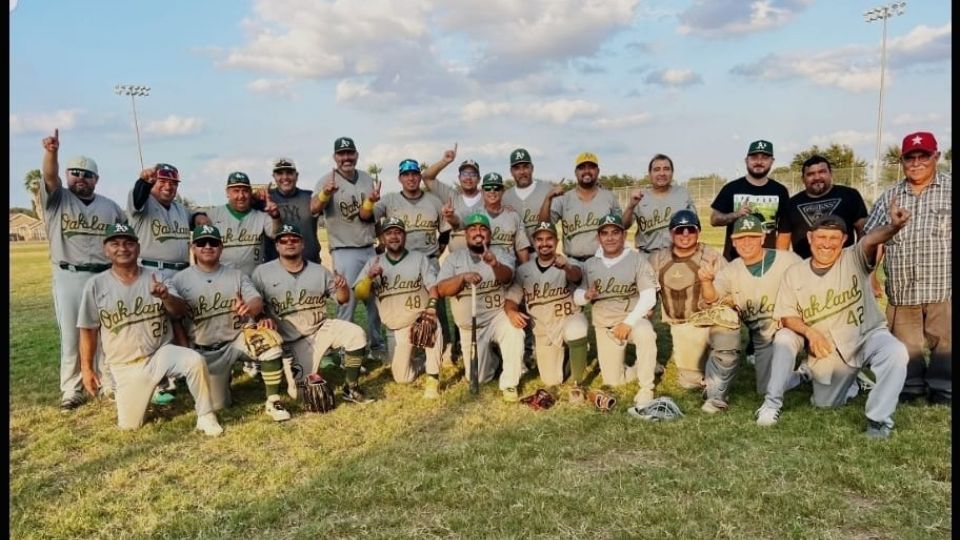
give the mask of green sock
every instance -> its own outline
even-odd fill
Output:
[[[362,348],[354,351],[346,351],[344,355],[344,366],[346,382],[350,385],[356,384],[359,379],[360,369],[364,354],[364,349]]]
[[[264,382],[267,397],[274,394],[279,394],[280,382],[283,376],[282,364],[282,360],[279,358],[274,360],[260,361],[261,376]]]
[[[587,364],[587,344],[588,340],[586,337],[568,342],[571,377],[572,381],[579,385],[583,380],[585,371]]]

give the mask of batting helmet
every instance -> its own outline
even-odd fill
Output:
[[[683,209],[673,214],[669,223],[669,228],[671,231],[678,227],[685,226],[695,226],[699,232],[701,229],[701,223],[696,213],[690,210]]]

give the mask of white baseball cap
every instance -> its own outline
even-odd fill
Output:
[[[82,155],[80,156],[73,157],[66,162],[66,169],[80,169],[88,171],[98,175],[98,167],[96,162],[91,158]]]

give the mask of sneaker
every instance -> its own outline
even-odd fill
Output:
[[[283,370],[287,385],[287,392],[291,399],[295,400],[299,397],[298,386],[298,381],[302,376],[302,371],[299,365],[290,357],[283,357],[282,360]]]
[[[219,423],[216,416],[212,411],[198,418],[196,426],[196,429],[203,432],[206,436],[218,436],[223,433],[223,429]]]
[[[511,403],[519,401],[519,397],[518,392],[516,387],[511,387],[503,390],[502,394],[504,402],[509,402]]]
[[[151,403],[155,405],[162,406],[172,403],[175,399],[174,395],[164,391],[158,386],[154,391],[153,395],[151,399]]]
[[[428,375],[426,378],[424,386],[425,386],[423,397],[426,399],[435,399],[439,398],[439,381],[438,379]]]
[[[59,411],[62,413],[66,413],[74,410],[79,407],[85,402],[85,397],[79,393],[67,398],[62,399],[59,405]]]
[[[771,407],[762,406],[755,413],[757,426],[766,427],[772,426],[778,423],[780,411]]]
[[[275,399],[269,399],[266,401],[265,408],[266,413],[276,422],[280,422],[288,420],[292,417],[290,414],[283,406],[280,402],[278,395]]]
[[[707,399],[704,403],[701,408],[702,411],[708,414],[714,414],[724,412],[727,408],[727,404],[719,400],[715,399]]]
[[[161,391],[165,392],[170,393],[174,392],[177,388],[177,384],[176,377],[171,376],[160,382],[158,387]]]
[[[252,378],[254,378],[260,373],[259,364],[255,362],[251,361],[244,361],[243,364],[242,371],[248,375]]]
[[[870,378],[867,374],[862,371],[860,371],[857,376],[857,381],[861,389],[865,392],[870,392],[876,385],[875,381]]]
[[[747,355],[746,356],[746,362],[750,365],[756,365],[756,355],[754,354],[749,354]]]
[[[877,439],[886,439],[891,435],[892,429],[886,423],[873,421],[868,419],[868,425],[865,434],[868,438]]]
[[[652,390],[648,390],[641,389],[637,393],[634,398],[634,406],[638,409],[642,409],[651,402],[654,398],[654,393]]]
[[[806,362],[802,362],[799,366],[795,372],[801,379],[802,382],[806,383],[810,383],[813,379],[812,374]]]
[[[369,401],[363,393],[358,384],[349,385],[349,384],[343,386],[342,393],[342,399],[345,401],[361,404]]]
[[[586,392],[579,384],[575,383],[568,389],[568,398],[569,402],[577,404],[584,403],[586,399]]]

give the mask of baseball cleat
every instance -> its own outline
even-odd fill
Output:
[[[196,429],[203,432],[206,436],[218,436],[223,433],[223,429],[219,423],[214,413],[211,412],[197,418]]]
[[[68,398],[65,398],[60,402],[59,407],[59,411],[62,413],[66,413],[74,410],[82,405],[85,401],[85,400],[82,394],[76,394]]]
[[[516,387],[511,387],[503,390],[502,395],[505,402],[513,403],[519,401],[519,397],[518,392]]]
[[[367,398],[363,393],[358,384],[348,385],[343,385],[342,394],[342,399],[345,401],[361,404],[372,402],[374,399]]]
[[[761,427],[769,427],[778,423],[780,411],[771,407],[763,406],[757,410],[755,414],[756,418],[756,424]]]
[[[266,401],[265,408],[266,413],[276,422],[280,422],[288,420],[292,417],[290,414],[283,406],[280,402],[279,397],[274,398],[276,399],[269,399]]]
[[[426,378],[424,386],[425,386],[423,397],[426,399],[435,399],[439,398],[439,380],[435,378],[428,375]]]
[[[645,407],[654,400],[654,392],[651,390],[646,390],[642,389],[637,392],[634,398],[634,406],[639,409],[643,409]]]
[[[708,414],[714,414],[724,412],[727,408],[727,404],[719,400],[715,399],[709,399],[704,402],[701,408],[702,411]]]
[[[865,434],[868,438],[875,439],[886,439],[890,437],[892,430],[892,428],[885,423],[881,422],[876,422],[868,419],[868,425]]]

